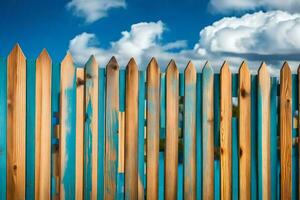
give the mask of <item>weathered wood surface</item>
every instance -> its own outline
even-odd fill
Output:
[[[83,169],[84,163],[83,159],[84,151],[84,125],[85,117],[84,119],[85,114],[84,99],[84,68],[77,68],[76,79],[77,79],[76,100],[76,184],[75,182],[76,188],[76,200],[82,200],[83,198],[83,188],[84,184],[83,175]]]
[[[184,74],[185,78],[184,89],[184,130],[183,134],[184,142],[184,199],[196,199],[196,81],[197,77],[196,70],[193,64],[189,62],[185,70]]]
[[[9,55],[7,61],[7,150],[7,199],[25,199],[25,173],[26,135],[26,59],[19,45],[16,45]]]
[[[281,189],[280,191],[281,199],[292,199],[292,169],[291,171],[292,165],[292,88],[291,71],[289,65],[285,62],[283,66],[280,73],[280,152],[281,178],[280,176],[281,182]]]
[[[115,57],[112,57],[108,64],[106,68],[106,110],[105,133],[105,170],[104,177],[105,175],[104,186],[104,199],[111,200],[117,198],[117,170],[118,162],[117,164],[118,158],[118,124],[119,118],[118,120],[119,108],[119,67]]]
[[[61,82],[60,113],[60,149],[60,199],[75,199],[75,175],[76,171],[75,166],[76,154],[75,156],[76,150],[75,148],[76,144],[76,72],[71,55],[68,52],[61,64]]]
[[[138,69],[136,64],[133,58],[129,62],[126,69],[126,96],[125,119],[125,199],[138,199],[138,162],[137,158],[138,154],[138,98]]]
[[[146,192],[148,200],[153,199],[158,199],[158,178],[159,156],[159,137],[160,125],[159,121],[160,105],[160,70],[158,65],[154,57],[150,62],[147,68],[147,132],[147,163],[147,192]]]
[[[203,94],[202,109],[202,127],[203,149],[202,153],[203,163],[202,162],[203,170],[203,199],[205,200],[214,199],[214,99],[214,75],[213,70],[207,62],[202,71],[203,75],[202,84],[203,82],[202,89]]]
[[[243,62],[239,70],[239,92],[238,96],[239,100],[239,145],[240,149],[239,170],[239,178],[240,176],[239,185],[239,195],[240,199],[251,199],[251,167],[250,169],[251,163],[251,94],[250,96],[251,88],[251,79],[250,72],[245,62]]]
[[[45,49],[44,49],[38,58],[36,62],[36,100],[35,109],[36,113],[35,118],[36,119],[35,126],[35,178],[35,199],[50,199],[51,158],[51,92],[52,70],[52,62],[50,57]]]
[[[169,64],[167,68],[166,75],[166,135],[165,158],[165,199],[177,199],[177,192],[178,172],[177,174],[178,166],[178,133],[179,135],[178,124],[179,94],[179,73],[176,65],[173,59]]]
[[[97,175],[98,145],[98,65],[96,61],[94,56],[91,56],[85,66],[85,75],[84,73],[85,80],[85,113],[84,136],[84,199],[97,199],[97,181],[98,173]]]
[[[232,75],[228,63],[225,61],[221,69],[220,76],[220,100],[221,98],[220,105],[220,144],[221,178],[221,199],[228,200],[232,199],[232,172],[231,174],[232,166],[232,89],[231,91],[232,85],[231,77]]]
[[[258,149],[259,157],[258,161],[259,181],[258,186],[259,195],[259,199],[271,199],[271,185],[270,181],[271,179],[270,174],[271,176],[270,169],[270,105],[271,83],[270,76],[267,67],[265,63],[263,63],[260,68],[258,74],[258,138]]]

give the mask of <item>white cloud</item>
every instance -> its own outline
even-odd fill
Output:
[[[141,68],[145,68],[151,57],[154,56],[158,59],[159,64],[164,68],[171,58],[175,59],[182,70],[190,59],[196,64],[199,69],[204,63],[208,59],[215,68],[219,68],[224,60],[230,61],[231,66],[236,70],[243,59],[248,60],[250,67],[257,69],[262,61],[266,61],[268,65],[273,67],[274,73],[278,69],[284,60],[293,61],[292,66],[296,68],[300,60],[300,14],[291,14],[280,11],[271,11],[269,12],[260,12],[245,15],[239,18],[235,17],[228,18],[224,18],[201,30],[199,42],[194,45],[194,48],[188,48],[185,41],[180,40],[172,42],[166,44],[162,44],[161,39],[165,30],[165,26],[161,21],[146,23],[140,23],[132,25],[130,31],[123,31],[122,36],[119,40],[112,42],[109,48],[102,48],[98,43],[95,35],[88,33],[82,33],[70,41],[69,49],[77,62],[83,64],[91,54],[94,54],[101,66],[105,66],[111,56],[116,56],[121,66],[125,67],[130,57],[134,57]]]
[[[68,9],[73,11],[74,15],[78,16],[79,17],[83,17],[87,23],[91,23],[96,21],[106,16],[107,16],[108,9],[109,10],[115,8],[124,8],[126,5],[125,0],[70,0],[72,1],[67,4]]]
[[[250,10],[260,9],[263,8],[269,10],[282,10],[292,12],[299,12],[300,10],[300,1],[298,0],[210,0],[209,4],[213,11],[221,13],[226,13],[231,11]]]

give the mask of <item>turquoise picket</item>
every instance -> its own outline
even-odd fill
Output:
[[[51,155],[52,153],[51,160],[51,199],[54,200],[58,192],[56,189],[56,183],[56,176],[55,171],[57,174],[56,169],[57,168],[54,164],[55,162],[54,160],[56,159],[54,154],[56,150],[57,152],[58,150],[59,142],[56,135],[55,130],[55,126],[59,124],[59,117],[58,113],[60,108],[59,109],[60,102],[59,104],[60,98],[60,64],[58,63],[52,63],[52,69],[51,94],[51,103],[52,115],[51,117],[52,121],[51,134],[52,132],[51,151]]]
[[[299,179],[299,171],[296,169],[299,169],[299,162],[298,145],[293,145],[292,150],[292,199],[294,200],[299,199],[299,190],[298,192],[299,187],[298,183]],[[298,109],[298,74],[293,74],[292,77],[292,117],[298,117],[296,116],[296,112]],[[293,123],[292,129],[292,133],[293,139],[297,137],[298,135],[298,133],[297,124],[294,124],[295,121],[293,119],[292,123]]]
[[[214,74],[214,147],[217,149],[221,148],[220,147],[220,74]],[[215,168],[214,175],[215,175],[214,180],[214,199],[217,200],[221,198],[220,177],[221,179],[220,162],[220,158],[219,158],[214,161],[214,170]]]
[[[238,200],[239,198],[239,148],[238,129],[238,118],[235,116],[233,116],[232,119],[232,200]],[[232,74],[232,97],[237,97],[238,85],[238,74]]]
[[[104,170],[105,150],[105,108],[106,102],[105,104],[106,94],[106,73],[105,68],[100,68],[98,71],[98,95],[99,93],[98,102],[98,172],[97,193],[97,199],[104,199]]]
[[[61,74],[68,79],[63,81],[63,76],[61,78],[61,82],[62,86],[60,96],[61,94],[61,100],[60,104],[61,108],[60,113],[61,126],[60,139],[60,149],[65,149],[64,155],[62,150],[60,154],[61,158],[60,163],[61,168],[60,187],[60,198],[64,197],[66,199],[75,199],[75,175],[76,177],[75,168],[75,164],[76,154],[75,156],[76,148],[75,150],[76,132],[76,69],[74,68],[72,58],[69,52],[61,64]],[[62,87],[64,83],[64,88]]]
[[[239,155],[238,130],[238,119],[237,117],[233,117],[232,120],[232,200],[238,200],[239,198]]]
[[[257,179],[258,177],[258,172],[257,165],[258,161],[257,144],[257,95],[257,75],[251,75],[251,198],[252,200],[256,200],[258,196],[257,197],[258,183]]]
[[[35,60],[27,60],[26,77],[26,97],[27,95],[26,104],[26,159],[26,190],[25,194],[26,198],[30,199],[34,198],[35,194],[35,104],[36,96],[35,98],[36,84],[36,64]]]
[[[144,166],[145,162],[144,157],[144,132],[145,118],[144,120],[145,112],[145,75],[146,75],[145,71],[139,71],[139,81],[138,100],[138,170],[139,184],[142,184],[143,190],[143,194],[145,194],[145,184]]]
[[[97,120],[98,114],[98,110],[96,102],[98,101],[98,65],[95,59],[92,55],[87,62],[85,66],[85,93],[84,91],[85,107],[84,136],[84,143],[83,148],[84,158],[83,160],[84,164],[83,168],[84,176],[84,199],[90,199],[95,197],[92,190],[93,186],[93,174],[94,174],[93,163],[95,160],[94,155],[97,155],[97,152],[93,152],[94,143],[93,139],[98,136],[98,121],[96,124],[95,120]]]
[[[277,104],[276,106],[277,101],[278,81],[276,77],[272,77],[271,80],[271,87],[270,108],[270,154],[271,152],[270,159],[270,167],[271,173],[270,171],[271,177],[271,198],[272,200],[276,200],[277,198],[277,184],[279,183],[277,180],[277,170],[278,156],[277,145],[278,147],[277,139],[278,123],[277,125],[278,119]]]
[[[126,91],[126,69],[121,69],[119,73],[119,111],[121,112],[125,112]],[[125,183],[125,177],[124,173],[119,173],[118,171],[117,180],[117,193],[118,199],[120,199],[121,200],[125,198],[125,189],[124,191]]]
[[[7,71],[7,64],[6,60],[1,57],[0,58],[0,74],[2,74],[2,76],[0,76],[0,114],[1,112],[0,119],[0,168],[0,172],[4,172],[0,177],[0,199],[6,199],[6,162],[7,148],[6,139],[7,121],[6,117],[7,109],[7,100],[6,102],[7,96],[7,75],[6,77]]]
[[[197,192],[196,197],[197,200],[201,200],[202,198],[202,75],[201,73],[197,73],[196,93],[197,98],[196,99],[196,194]]]
[[[165,138],[166,132],[165,134],[166,122],[166,78],[165,73],[161,73],[160,82],[160,126],[160,144],[162,139],[163,141]],[[163,200],[164,198],[164,153],[160,148],[159,157],[159,170],[158,191],[158,198],[159,200]]]
[[[183,165],[184,169],[184,199],[194,199],[196,196],[196,81],[197,77],[196,70],[193,64],[189,63],[185,69],[184,100],[184,127],[183,131],[184,151],[183,157],[184,159]]]

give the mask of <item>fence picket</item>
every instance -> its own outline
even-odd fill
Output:
[[[105,179],[104,183],[105,187],[104,192],[104,199],[112,200],[117,198],[117,170],[118,162],[117,164],[118,158],[118,124],[119,118],[118,120],[119,108],[119,67],[115,57],[112,57],[108,64],[106,68],[106,104],[105,137],[105,174],[104,172]]]
[[[0,199],[6,199],[6,182],[7,172],[6,174],[7,166],[7,131],[7,101],[7,77],[4,75],[7,74],[7,66],[6,59],[4,59],[0,57],[0,74],[4,74],[0,77],[0,110],[1,114],[0,117],[0,121],[3,123],[0,123],[0,153],[1,151],[0,155],[0,172],[4,172],[0,177]]]
[[[214,119],[214,108],[213,104],[214,92],[214,75],[213,70],[207,62],[203,69],[202,88],[203,95],[202,106],[202,121],[203,155],[203,163],[202,161],[203,169],[203,198],[204,200],[213,199],[214,197],[214,123],[213,125]]]
[[[84,199],[96,199],[97,195],[97,174],[98,144],[98,84],[98,65],[96,61],[94,56],[91,56],[85,66],[85,118],[84,141]]]
[[[9,55],[7,61],[7,149],[10,151],[7,151],[7,199],[25,199],[25,174],[26,140],[26,59],[19,45],[16,45]]]
[[[292,88],[291,71],[288,64],[284,63],[280,73],[280,151],[281,183],[281,199],[291,199],[292,195],[292,174],[291,170],[292,160],[292,102]]]
[[[129,62],[126,69],[126,96],[125,119],[125,199],[137,199],[138,195],[138,158],[137,160],[138,152],[138,93],[138,69],[134,59],[132,58]]]
[[[240,149],[239,172],[240,179],[239,184],[239,191],[240,199],[250,199],[251,185],[251,170],[250,166],[251,162],[251,97],[250,93],[251,91],[251,78],[249,70],[246,63],[243,62],[239,70],[239,97],[238,95],[239,101],[239,145]]]
[[[230,200],[232,195],[231,191],[232,185],[232,176],[231,172],[232,160],[232,93],[231,89],[232,87],[231,76],[231,72],[228,63],[225,61],[221,69],[220,75],[221,97],[220,95],[221,100],[220,105],[221,103],[220,132],[220,149],[221,171],[221,199]]]
[[[259,199],[271,199],[270,186],[270,95],[271,83],[270,76],[268,72],[267,67],[265,63],[263,63],[260,68],[258,74],[258,154],[259,152],[258,161],[259,181],[258,183]]]
[[[51,157],[51,92],[52,70],[52,62],[46,50],[44,49],[38,58],[36,62],[36,92],[35,96],[36,100],[35,109],[36,112],[35,117],[36,122],[35,123],[35,163],[35,199],[50,199]]]
[[[158,177],[159,155],[159,137],[160,125],[159,121],[160,105],[160,71],[157,63],[155,59],[156,58],[152,58],[147,68],[147,185],[147,199],[158,199]]]
[[[60,143],[60,199],[75,199],[75,165],[76,151],[75,147],[76,141],[76,73],[71,54],[67,53],[66,57],[64,59],[61,64],[61,90],[60,107],[61,105],[60,114],[60,137],[59,135]]]
[[[83,188],[84,184],[83,177],[84,156],[84,123],[85,119],[84,94],[84,68],[77,68],[76,71],[77,88],[76,89],[76,184],[75,182],[76,188],[76,199],[78,200],[82,200],[83,198]]]
[[[196,199],[196,83],[197,77],[196,70],[193,64],[189,62],[185,70],[184,75],[185,79],[184,98],[184,131],[183,133],[184,143],[184,199]]]
[[[97,194],[97,199],[104,199],[104,191],[105,163],[105,118],[106,100],[105,102],[106,96],[106,79],[105,72],[106,72],[104,68],[98,70],[98,110],[98,161],[98,181],[97,185],[98,189]]]
[[[178,124],[179,88],[179,73],[176,65],[173,59],[168,65],[166,73],[166,130],[165,163],[165,199],[177,199],[177,195],[178,163]]]

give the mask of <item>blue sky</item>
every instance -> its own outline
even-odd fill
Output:
[[[284,2],[280,0],[269,1],[265,0],[153,0],[47,0],[40,1],[34,0],[1,0],[0,5],[1,18],[0,23],[0,56],[6,56],[17,41],[21,46],[27,58],[35,58],[44,47],[48,50],[53,60],[60,61],[67,51],[71,52],[76,63],[83,64],[90,54],[94,54],[101,66],[105,65],[111,55],[115,55],[123,67],[131,56],[135,57],[140,66],[145,67],[151,56],[156,56],[160,65],[164,65],[173,57],[181,68],[191,59],[197,66],[202,66],[207,59],[218,69],[224,60],[229,60],[236,69],[241,60],[247,59],[253,68],[257,68],[260,61],[266,61],[272,69],[278,69],[280,63],[284,60],[290,60],[295,69],[300,59],[300,3],[296,0],[288,0]]]

